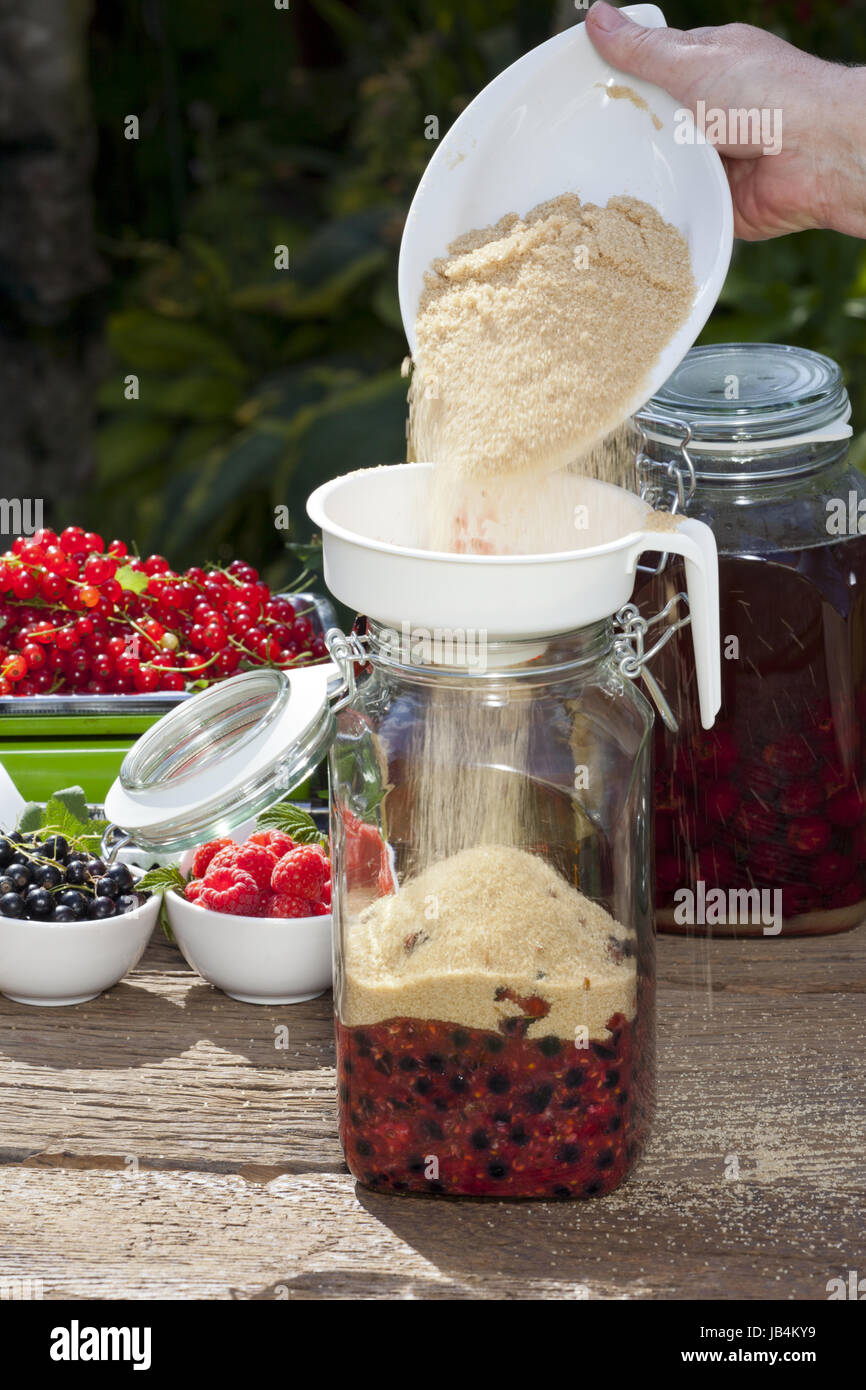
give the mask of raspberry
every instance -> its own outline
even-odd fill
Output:
[[[264,915],[273,918],[300,918],[315,914],[315,910],[307,900],[295,894],[278,892],[271,894],[265,905]]]
[[[220,851],[232,845],[233,841],[227,838],[208,842],[200,847],[195,854],[192,866],[193,878],[198,879],[202,878],[211,862]]]
[[[790,823],[787,832],[787,842],[791,848],[805,854],[816,853],[826,848],[831,836],[831,828],[827,822],[818,817],[809,816]]]
[[[213,873],[226,869],[231,869],[234,865],[240,848],[235,842],[231,842],[218,852],[211,861],[204,875],[206,880]]]
[[[272,850],[261,845],[248,842],[237,852],[232,867],[248,873],[254,880],[260,890],[266,890],[270,888],[272,872],[277,862],[277,856]]]
[[[272,850],[278,859],[297,847],[296,842],[285,832],[278,830],[268,830],[253,833],[247,843],[261,845]]]
[[[188,902],[198,902],[203,886],[203,880],[200,878],[193,878],[187,883],[185,891],[185,897]]]
[[[321,901],[330,908],[332,901],[332,890],[330,878],[328,878],[324,883],[321,894]]]
[[[273,889],[280,894],[293,894],[311,900],[319,899],[327,874],[326,864],[323,855],[313,847],[304,846],[293,850],[281,857],[273,871],[271,882]]]
[[[764,840],[770,839],[776,832],[777,818],[775,813],[756,799],[745,801],[737,813],[735,820],[736,828],[750,841],[759,839]]]
[[[311,910],[310,915],[316,916],[319,915],[329,915],[331,911],[330,905],[322,901],[311,904]]]
[[[780,797],[780,809],[784,815],[804,815],[815,811],[821,804],[824,798],[821,786],[813,777],[791,781]]]
[[[810,880],[817,887],[823,889],[831,889],[842,886],[852,878],[856,867],[853,857],[843,855],[831,849],[819,856],[810,866]]]
[[[214,911],[238,915],[258,915],[261,895],[255,881],[250,874],[230,868],[222,868],[215,871],[211,867],[204,881],[199,901],[204,906]]]
[[[735,786],[730,781],[717,781],[704,783],[699,789],[700,798],[704,812],[711,821],[726,823],[731,819],[737,810],[740,802],[740,796]]]
[[[857,787],[853,786],[835,793],[828,802],[826,808],[827,817],[834,826],[849,828],[856,826],[866,818],[866,806]]]

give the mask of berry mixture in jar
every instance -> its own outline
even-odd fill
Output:
[[[703,883],[726,892],[757,889],[780,898],[782,929],[789,935],[847,930],[866,919],[866,653],[862,638],[866,599],[866,537],[852,537],[838,543],[751,558],[720,555],[723,703],[713,730],[702,730],[688,676],[688,652],[678,640],[660,655],[658,678],[672,698],[680,729],[676,735],[656,725],[656,846],[657,922],[663,930],[711,930],[714,934],[761,935],[765,921],[716,921],[711,927],[679,920],[677,891]],[[644,593],[650,606],[662,605],[683,583],[679,563],[674,559]]]
[[[346,925],[344,971],[338,1003],[337,1040],[341,1138],[352,1175],[369,1187],[385,1191],[530,1198],[590,1197],[612,1191],[632,1167],[645,1141],[652,1105],[651,983],[638,978],[635,935],[567,882],[539,856],[513,848],[486,846],[465,850],[439,863],[365,909]]]

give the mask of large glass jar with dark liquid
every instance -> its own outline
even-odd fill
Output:
[[[747,344],[694,348],[638,419],[647,437],[638,468],[642,485],[658,503],[667,491],[682,511],[711,525],[719,548],[723,706],[712,731],[700,728],[688,650],[679,635],[659,654],[655,669],[679,720],[678,733],[656,724],[655,802],[657,922],[661,929],[735,935],[807,934],[848,930],[866,918],[866,482],[848,460],[849,404],[837,365],[822,355],[783,345]],[[643,611],[654,612],[684,586],[680,560],[656,556],[658,573],[644,573],[638,593]]]

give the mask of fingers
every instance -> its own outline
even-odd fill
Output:
[[[646,28],[634,22],[620,10],[602,0],[597,0],[589,10],[585,24],[587,32],[599,54],[618,69],[661,86],[677,99],[684,100],[695,79],[703,75],[710,60],[707,52],[681,31],[667,28]]]

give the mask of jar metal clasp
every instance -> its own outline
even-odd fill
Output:
[[[672,514],[679,512],[694,495],[696,484],[695,472],[688,448],[692,438],[692,427],[684,420],[665,420],[666,435],[673,429],[678,429],[681,435],[677,446],[682,462],[654,460],[647,452],[648,436],[645,425],[651,425],[654,417],[647,411],[641,411],[634,417],[633,423],[638,435],[638,444],[635,462],[636,487],[640,497],[656,510],[668,511]],[[639,564],[636,570],[657,576],[665,569],[670,554],[664,551],[655,567]]]
[[[676,633],[691,622],[691,615],[687,612],[668,625],[662,634],[649,649],[645,649],[645,639],[649,628],[660,622],[665,622],[669,616],[681,603],[688,607],[688,594],[680,592],[671,598],[662,610],[651,618],[644,618],[634,603],[625,604],[615,615],[614,622],[620,633],[615,639],[613,650],[620,674],[629,679],[641,678],[655,707],[667,728],[675,733],[679,730],[678,722],[660,686],[648,668],[648,664]]]
[[[365,639],[357,633],[346,635],[337,627],[328,630],[325,636],[325,642],[331,657],[339,671],[341,679],[340,686],[328,697],[331,711],[334,715],[355,701],[356,689],[355,663],[366,663],[368,659]]]

